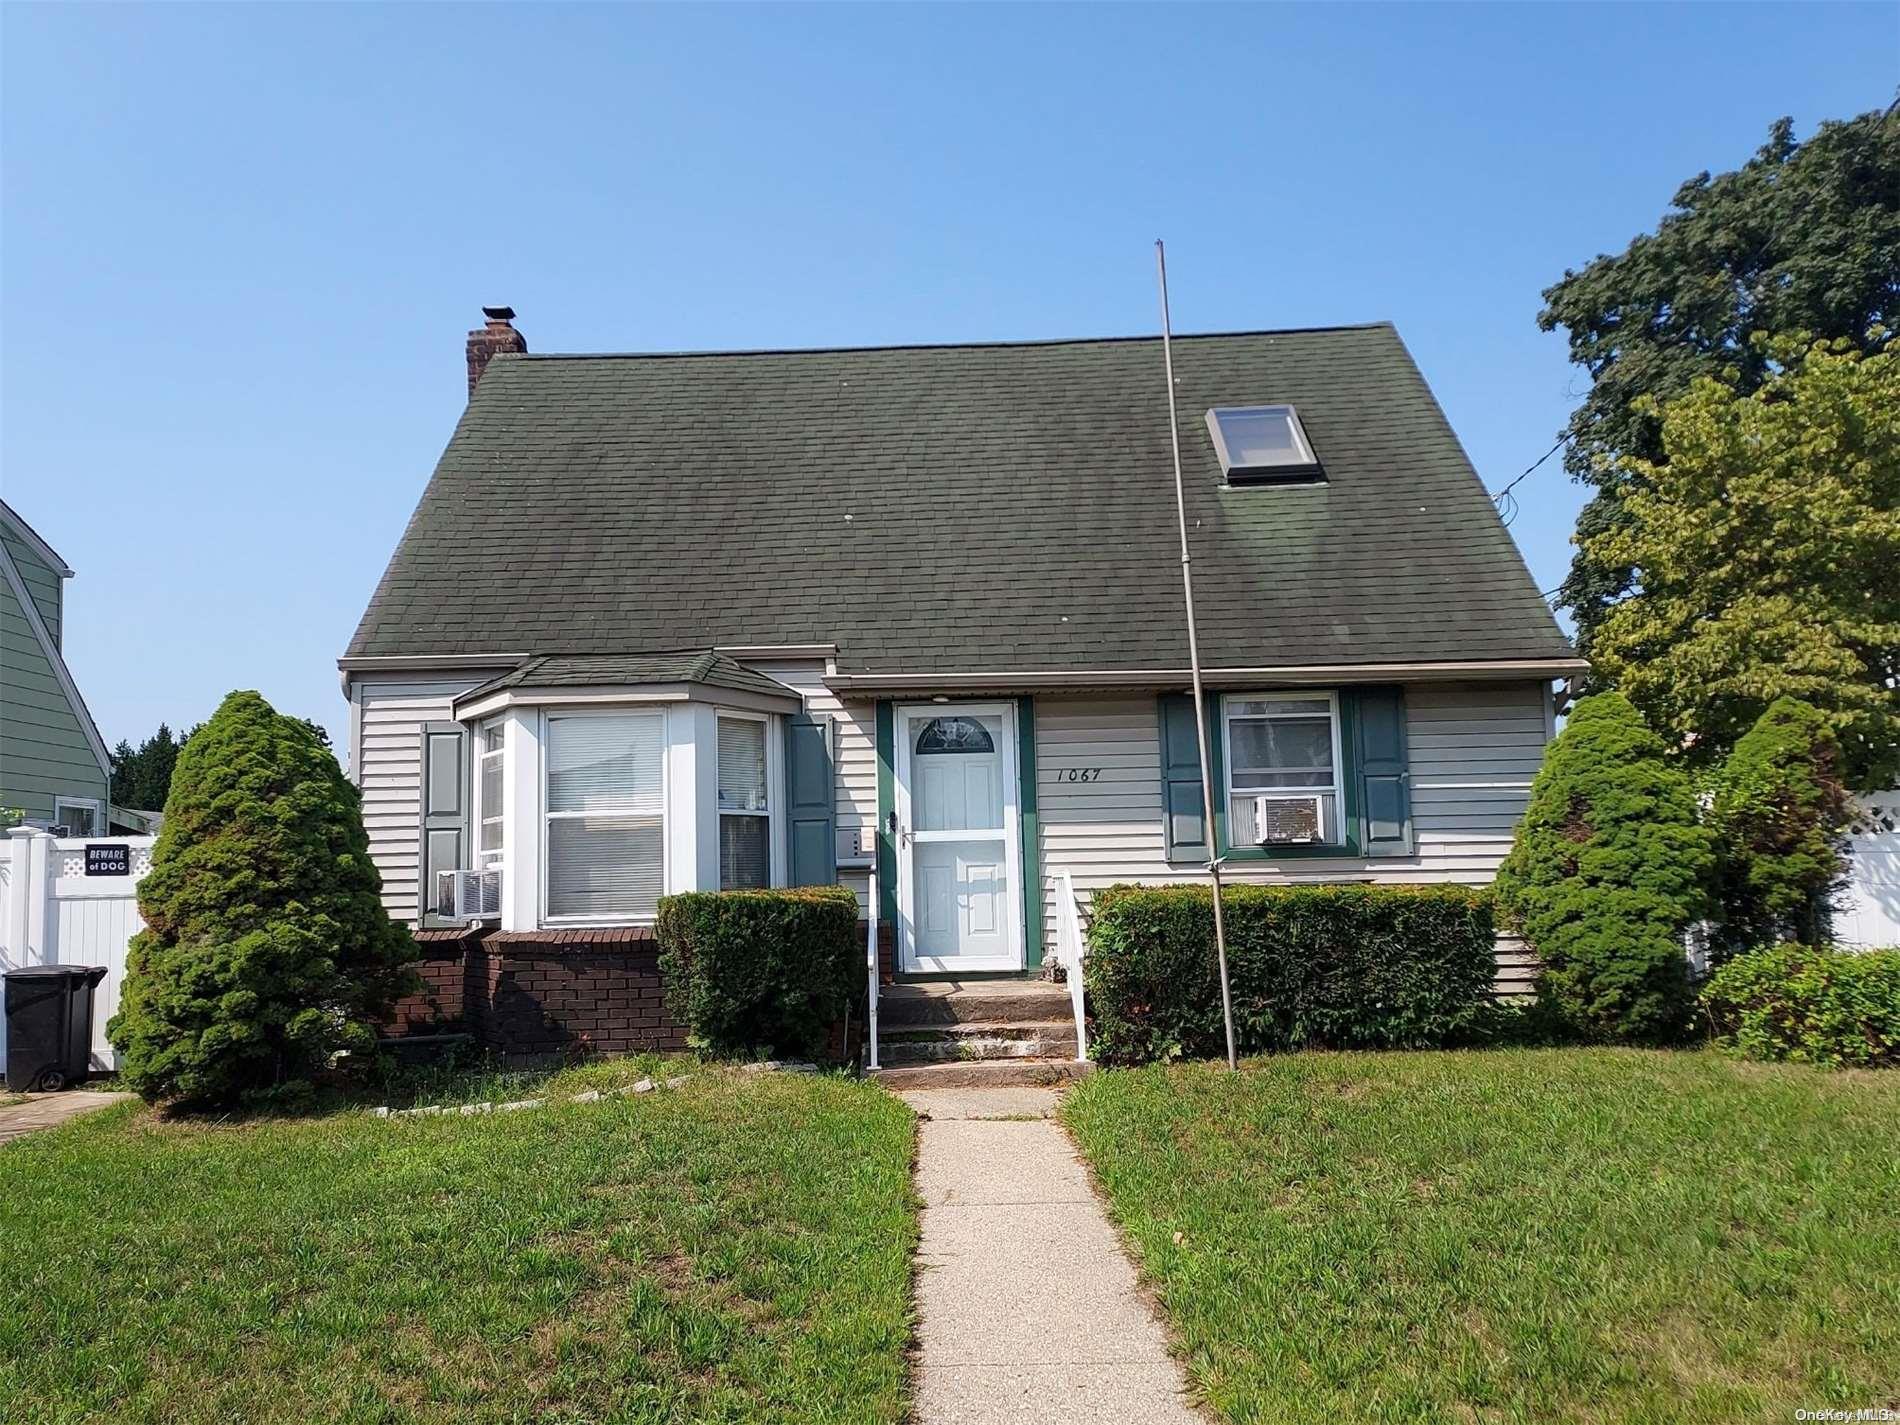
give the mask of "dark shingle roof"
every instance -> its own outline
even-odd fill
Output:
[[[798,696],[791,688],[710,649],[625,655],[571,656],[538,656],[464,694],[459,701],[467,702],[494,692],[517,687],[593,687],[691,683],[778,696]]]
[[[1184,668],[1183,608],[1160,341],[1152,338],[1026,344],[647,356],[500,356],[491,364],[438,466],[348,649],[352,656],[608,652],[669,647],[836,643],[840,673]],[[1213,667],[1569,657],[1570,651],[1431,393],[1391,326],[1177,337],[1174,363],[1204,662]],[[1202,416],[1211,405],[1294,402],[1329,479],[1323,486],[1226,489]]]

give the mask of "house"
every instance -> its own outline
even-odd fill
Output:
[[[1216,850],[1239,881],[1490,881],[1553,730],[1553,682],[1582,671],[1407,349],[1389,324],[1177,337],[1173,352],[1203,663],[1215,700],[1209,748],[1219,805],[1211,828],[1201,814],[1161,344],[1157,338],[653,355],[530,355],[506,307],[467,338],[469,403],[339,665],[351,710],[350,754],[390,912],[465,954],[441,979],[443,1005],[467,995],[555,1036],[639,1045],[643,1032],[590,1017],[577,956],[609,956],[639,1020],[659,1013],[639,958],[659,896],[672,890],[839,881],[866,895],[874,866],[893,972],[901,976],[1034,975],[1052,943],[1060,872],[1084,894],[1115,881],[1193,880]],[[499,869],[480,965],[470,968],[474,935],[437,916],[443,871]]]
[[[30,825],[62,828],[71,836],[103,836],[108,832],[110,757],[63,656],[64,584],[75,572],[10,506],[0,501],[0,733],[0,807]]]

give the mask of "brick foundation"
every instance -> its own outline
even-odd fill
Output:
[[[686,1048],[686,1030],[667,1010],[658,963],[658,946],[650,927],[506,932],[490,929],[420,929],[413,932],[422,957],[413,965],[424,983],[422,991],[398,1001],[384,1027],[390,1037],[463,1032],[505,1062],[519,1063]],[[841,1060],[855,1051],[861,1035],[855,1007],[847,1041],[844,1024],[834,1027],[828,1048]],[[880,969],[884,983],[894,980],[894,936],[889,925],[880,927]]]
[[[387,1033],[398,1036],[464,1031],[470,997],[470,974],[469,951],[477,946],[479,937],[460,930],[421,930],[414,932],[421,958],[410,966],[422,980],[422,990],[398,1001],[384,1027]]]
[[[481,945],[485,971],[477,1034],[480,1041],[506,1058],[538,1059],[684,1050],[686,1031],[667,1011],[658,964],[658,946],[649,929],[627,931],[512,933],[490,935]]]

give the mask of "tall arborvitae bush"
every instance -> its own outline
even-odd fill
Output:
[[[359,794],[305,723],[277,713],[254,691],[228,695],[212,719],[195,732],[178,759],[151,870],[138,886],[145,929],[131,941],[121,1008],[107,1027],[126,1083],[148,1100],[192,1107],[295,1100],[345,1052],[364,1063],[375,1049],[372,1022],[408,984],[412,937],[385,912],[362,820]]]
[[[1738,743],[1712,780],[1709,801],[1711,822],[1719,838],[1717,958],[1788,940],[1816,946],[1827,941],[1831,926],[1831,894],[1845,874],[1846,841],[1854,803],[1845,786],[1839,742],[1828,715],[1800,700],[1785,696],[1770,706]]]
[[[1615,1042],[1656,1043],[1672,1041],[1686,1029],[1691,1002],[1682,934],[1704,911],[1713,858],[1712,833],[1700,821],[1690,779],[1667,762],[1665,747],[1623,695],[1611,691],[1578,702],[1534,781],[1529,808],[1496,881],[1500,906],[1544,962],[1538,992],[1567,1028],[1588,1038]]]

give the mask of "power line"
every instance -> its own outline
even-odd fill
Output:
[[[1497,507],[1502,523],[1508,527],[1514,521],[1519,509],[1519,504],[1512,492],[1516,486],[1540,467],[1572,438],[1566,432],[1555,444],[1516,477],[1491,496]]]

